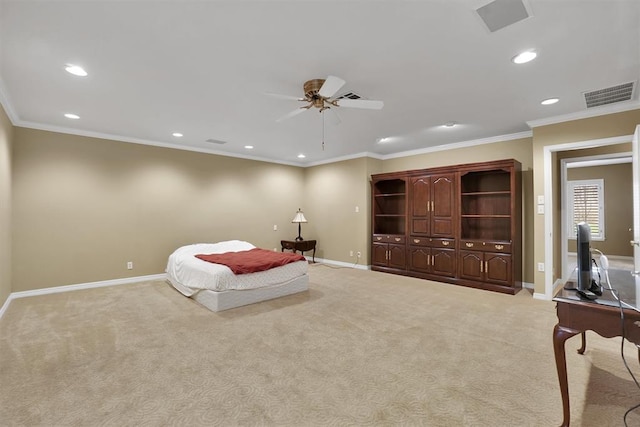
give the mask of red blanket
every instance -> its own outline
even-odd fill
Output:
[[[306,260],[303,256],[295,253],[286,253],[276,252],[258,248],[245,251],[231,252],[216,254],[199,254],[194,256],[204,261],[224,265],[228,267],[236,274],[242,274],[258,272],[285,265],[289,263]]]

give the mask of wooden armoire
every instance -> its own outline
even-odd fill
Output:
[[[522,274],[521,239],[522,233],[521,164],[513,159],[372,175],[372,241],[371,262],[373,270],[410,276],[513,294],[522,288]]]

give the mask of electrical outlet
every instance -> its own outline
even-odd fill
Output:
[[[273,226],[273,230],[276,231],[278,230],[278,226],[274,224]]]
[[[541,262],[537,264],[537,268],[539,272],[544,272],[545,270],[545,268],[544,263]]]
[[[352,250],[350,251],[349,252],[349,256],[352,257],[353,257],[354,254]]]
[[[127,268],[128,270],[132,270],[133,268],[133,262],[129,261],[128,263],[127,261]]]
[[[361,253],[359,250],[357,253],[357,257],[360,258],[361,257]]]
[[[355,212],[358,213],[359,213],[359,206],[355,206]]]

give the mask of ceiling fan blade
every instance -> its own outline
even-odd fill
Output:
[[[384,104],[383,101],[373,100],[355,99],[349,99],[343,98],[345,99],[340,99],[336,100],[336,104],[341,107],[353,108],[372,109],[378,110],[383,108]]]
[[[333,96],[346,82],[343,80],[335,76],[328,76],[327,78],[318,92],[319,95],[325,98],[329,98]]]
[[[301,107],[292,111],[276,120],[276,122],[281,122],[304,112],[308,110],[308,108],[306,107]]]
[[[281,99],[291,100],[304,101],[306,100],[303,98],[298,97],[289,95],[285,95],[276,93],[268,92],[264,92],[264,94],[273,97]]]

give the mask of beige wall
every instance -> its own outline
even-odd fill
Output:
[[[2,269],[2,294],[45,287],[162,273],[169,253],[181,244],[237,238],[251,241],[260,247],[279,248],[279,240],[294,238],[298,228],[290,222],[297,208],[302,207],[310,223],[303,225],[302,236],[318,240],[318,257],[348,263],[355,262],[349,251],[362,251],[361,264],[369,264],[370,228],[370,174],[512,158],[521,162],[523,167],[523,276],[524,282],[535,282],[536,292],[544,293],[544,275],[535,271],[535,263],[544,261],[544,216],[535,214],[535,196],[543,193],[543,148],[548,145],[631,134],[640,119],[640,110],[535,128],[534,137],[384,160],[362,158],[302,169],[297,167],[19,128],[13,129],[3,115],[1,149],[13,152],[13,164],[5,166],[3,183],[12,183],[13,199],[2,206],[11,207],[12,214],[0,219],[0,233],[13,229],[13,237],[0,238],[0,245],[11,246],[0,259],[12,268],[13,287],[6,285],[8,269]],[[559,222],[559,203],[546,210]],[[554,175],[564,153],[554,156]],[[0,197],[10,198],[11,190],[7,184]],[[134,261],[134,270],[126,270],[126,261]],[[13,166],[12,178],[7,171]],[[33,268],[35,258],[39,267]]]
[[[537,127],[533,129],[533,143],[534,195],[545,195],[544,188],[545,177],[544,170],[544,155],[545,147],[578,142],[595,140],[620,136],[633,135],[636,125],[640,124],[640,109],[613,114]],[[552,157],[553,168],[551,177],[554,197],[552,206],[546,206],[544,215],[534,215],[534,232],[536,237],[534,245],[534,263],[545,262],[545,215],[552,215],[553,231],[550,237],[553,244],[553,266],[546,266],[547,270],[551,268],[554,281],[561,276],[560,253],[561,236],[559,234],[559,222],[561,217],[559,170],[560,159],[564,154],[560,156],[555,153]],[[535,293],[545,294],[545,273],[535,271]],[[598,151],[605,153],[609,149],[604,147]]]
[[[632,163],[608,165],[593,167],[569,168],[567,172],[567,180],[604,179],[604,205],[605,241],[597,241],[593,240],[591,246],[608,255],[619,256],[633,256],[633,249],[629,243],[634,237],[629,229],[633,227],[633,214],[632,187]],[[568,252],[576,252],[576,239],[568,239]]]
[[[307,168],[305,172],[305,214],[309,222],[306,226],[307,234],[318,240],[317,257],[348,263],[356,263],[356,253],[360,251],[362,255],[358,263],[362,265],[369,265],[370,217],[370,199],[369,178],[371,173],[377,173],[381,166],[380,161],[368,158],[360,158]],[[352,250],[354,255],[350,256]]]
[[[297,167],[70,135],[20,128],[16,128],[13,149],[13,292],[56,286],[162,273],[165,268],[168,255],[175,249],[184,244],[232,239],[248,240],[260,247],[280,250],[279,240],[294,237],[291,221],[297,208],[303,206],[304,170]],[[126,270],[127,260],[134,263],[134,270]]]
[[[13,127],[8,118],[2,106],[0,106],[0,308],[5,303],[9,295],[12,291],[11,284],[12,269],[11,244],[11,208],[12,204],[11,189],[11,171],[12,167],[11,162],[11,155],[13,135]]]
[[[534,283],[533,242],[534,237],[533,230],[533,172],[532,141],[530,137],[519,139],[450,150],[437,151],[426,154],[383,160],[383,172],[389,172],[445,166],[505,159],[517,159],[522,165],[522,173],[523,243],[522,253],[523,263],[523,282]]]

